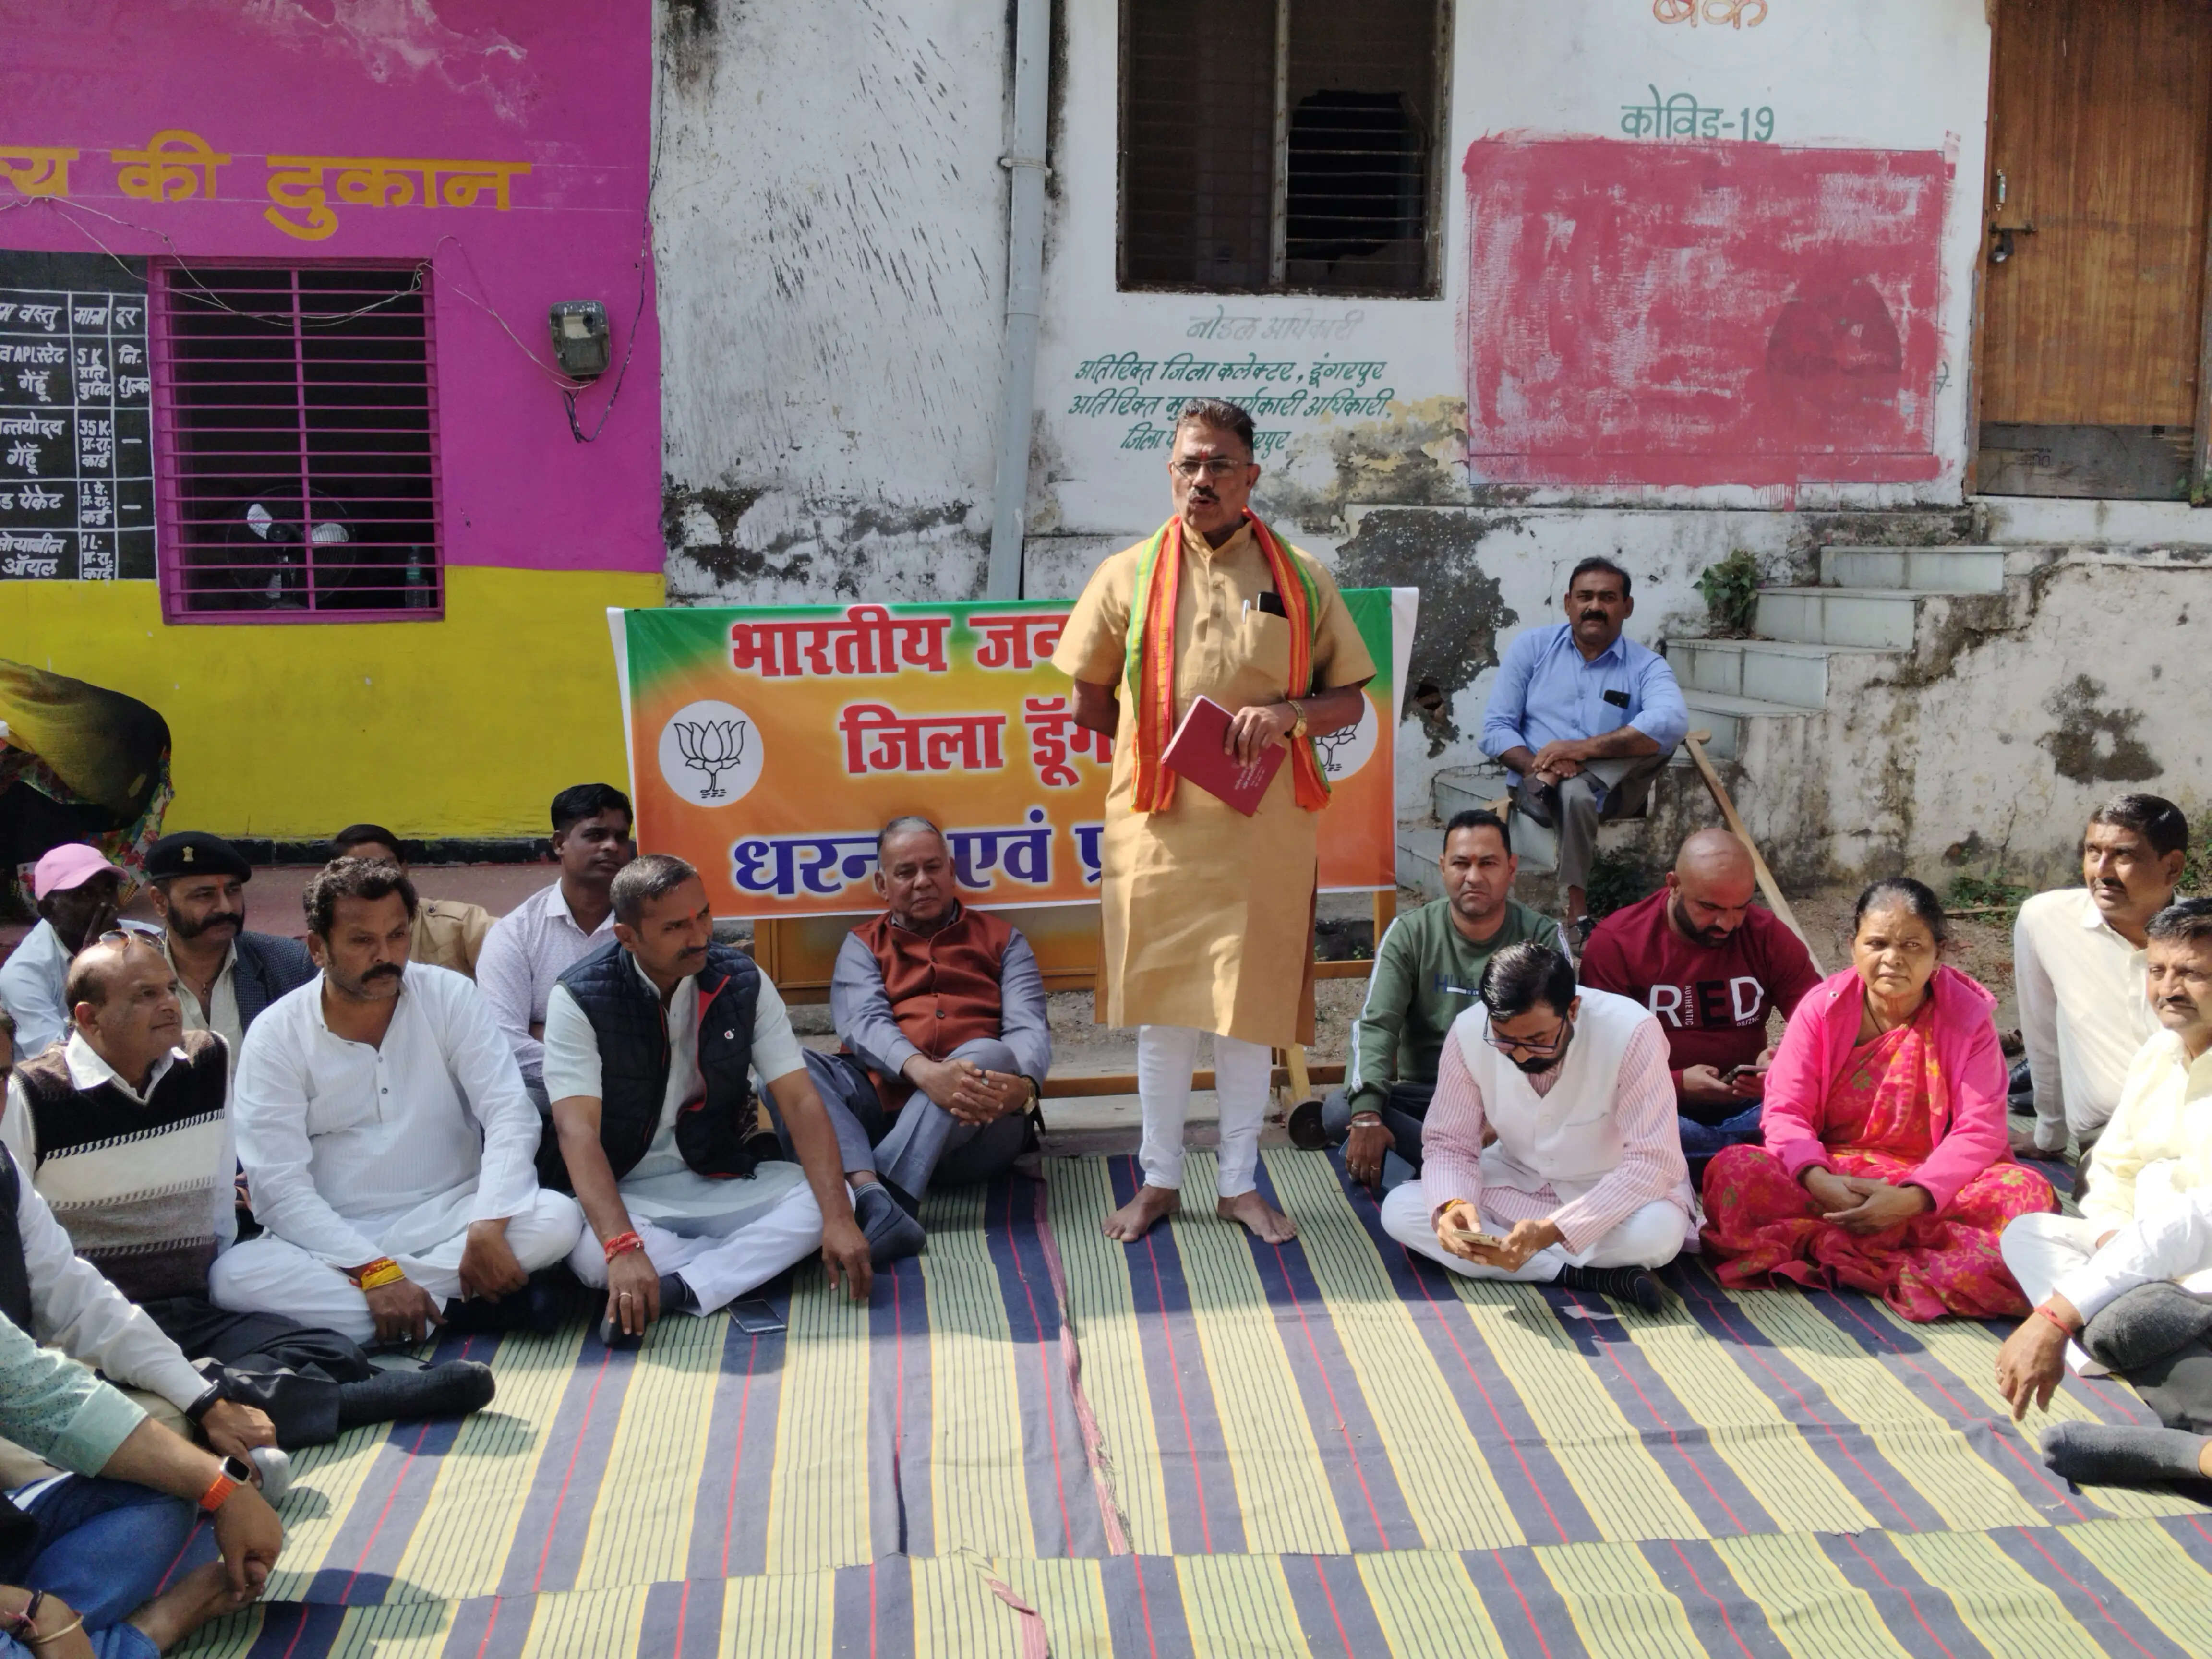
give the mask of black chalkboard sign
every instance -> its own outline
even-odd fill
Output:
[[[151,579],[155,575],[154,469],[151,439],[146,262],[143,259],[0,250],[0,580]]]

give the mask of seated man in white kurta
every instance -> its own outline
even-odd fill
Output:
[[[695,868],[678,857],[648,854],[624,866],[611,884],[616,936],[562,972],[547,1000],[543,1068],[556,1133],[539,1164],[545,1179],[574,1190],[588,1222],[569,1259],[585,1285],[609,1292],[600,1336],[611,1346],[634,1346],[653,1319],[672,1312],[713,1313],[818,1249],[834,1285],[841,1276],[854,1300],[868,1298],[873,1265],[919,1249],[923,1233],[869,1170],[856,1170],[849,1190],[836,1129],[809,1075],[781,999],[747,955],[714,940],[710,901]],[[752,1079],[767,1092],[799,1161],[754,1161]]]
[[[391,865],[341,858],[313,877],[302,896],[319,977],[268,1006],[247,1033],[237,1069],[233,1109],[238,1151],[263,1233],[218,1257],[210,1273],[210,1298],[226,1310],[276,1313],[362,1342],[416,1342],[441,1323],[468,1329],[550,1328],[560,1309],[541,1274],[566,1256],[582,1224],[574,1199],[539,1188],[534,1166],[540,1123],[506,1040],[481,992],[461,974],[409,962],[416,895],[410,879]]]
[[[1440,1057],[1437,1088],[1425,1125],[1422,1176],[1395,1189],[1382,1203],[1382,1224],[1391,1237],[1467,1276],[1545,1282],[1632,1300],[1649,1311],[1662,1305],[1655,1270],[1675,1257],[1691,1235],[1692,1198],[1678,1133],[1667,1041],[1657,1019],[1636,1001],[1608,993],[1577,988],[1571,963],[1547,945],[1524,941],[1492,956],[1480,981],[1480,1000],[1454,1022]]]

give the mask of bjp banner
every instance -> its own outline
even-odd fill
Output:
[[[1049,665],[1071,600],[976,604],[611,610],[640,846],[683,857],[702,870],[718,917],[771,919],[868,912],[878,905],[871,884],[880,826],[898,815],[923,815],[945,830],[963,895],[985,908],[1094,902],[1112,741],[1075,724],[1071,682]],[[1419,598],[1414,589],[1353,589],[1343,596],[1380,672],[1358,726],[1319,742],[1334,794],[1320,825],[1320,885],[1341,891],[1385,889],[1395,884],[1394,730]]]

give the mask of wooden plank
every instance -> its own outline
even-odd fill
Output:
[[[1982,343],[1983,421],[1996,424],[2194,427],[2197,422],[2209,174],[2212,168],[2212,0],[2006,0],[1999,10],[1994,43],[1991,174],[2005,176],[2007,200],[1990,204],[1996,223],[2035,229],[2015,236],[2011,258],[1983,269],[1988,291]]]
[[[2199,293],[2200,329],[2197,409],[2192,435],[2189,488],[2190,500],[2199,507],[2212,505],[2212,165],[2207,167],[2204,248]],[[2212,149],[2212,119],[2208,119],[2207,149]]]
[[[1047,1077],[1041,1094],[1044,1099],[1090,1098],[1137,1094],[1138,1085],[1135,1073],[1107,1073],[1085,1075]],[[1342,1083],[1346,1066],[1341,1061],[1306,1065],[1304,1073],[1308,1086]],[[1285,1065],[1272,1068],[1270,1087],[1286,1087],[1294,1081],[1292,1073]],[[1202,1092],[1214,1088],[1214,1072],[1208,1069],[1194,1073],[1193,1088]]]
[[[2141,500],[2181,500],[2188,495],[2193,440],[2189,430],[2177,428],[2003,424],[1987,422],[1979,433],[1978,489],[1985,494]]]
[[[845,934],[860,918],[848,915],[764,920],[755,924],[753,957],[788,1006],[817,1006],[827,1003],[835,957]],[[1012,909],[1003,913],[1031,944],[1048,993],[1096,990],[1098,953],[1097,908],[1094,905],[1067,905]],[[1316,979],[1364,978],[1372,971],[1372,960],[1362,958],[1316,963]],[[1395,890],[1376,896],[1377,915],[1387,902],[1395,915]]]

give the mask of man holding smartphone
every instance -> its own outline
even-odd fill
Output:
[[[1480,981],[1480,1000],[1453,1024],[1439,1062],[1437,1083],[1425,1127],[1423,1173],[1391,1191],[1382,1204],[1381,1225],[1392,1238],[1466,1276],[1512,1279],[1614,1297],[1656,1312],[1663,1298],[1654,1271],[1675,1257],[1689,1237],[1693,1200],[1674,1126],[1664,1042],[1656,1022],[1638,1005],[1603,991],[1577,990],[1571,962],[1548,945],[1527,940],[1492,955]]]
[[[1754,907],[1755,874],[1749,851],[1732,832],[1706,828],[1686,839],[1660,892],[1607,916],[1594,928],[1580,964],[1583,984],[1632,999],[1656,1016],[1666,1032],[1683,1151],[1694,1175],[1723,1146],[1759,1141],[1770,1012],[1778,1009],[1786,1018],[1820,978],[1804,943],[1771,911]]]

